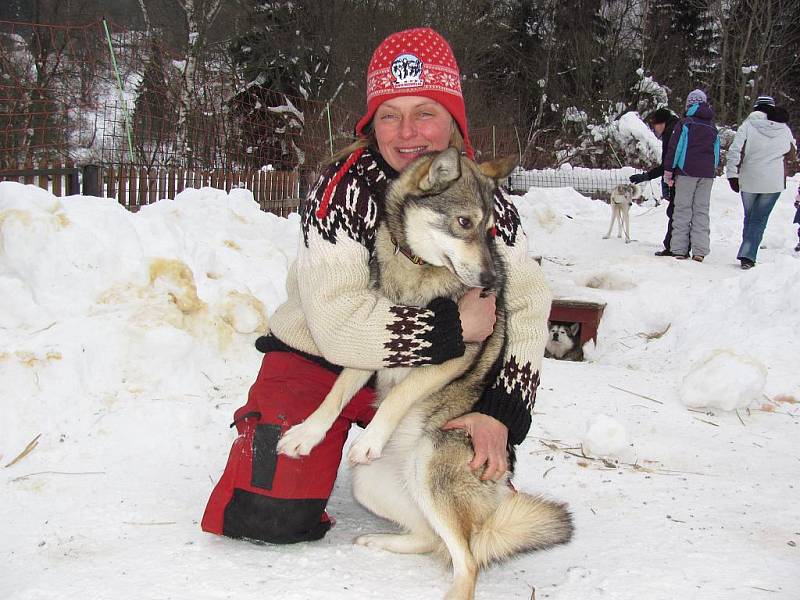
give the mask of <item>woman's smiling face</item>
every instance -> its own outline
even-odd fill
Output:
[[[421,96],[401,96],[386,101],[377,108],[373,118],[373,125],[379,151],[388,164],[400,172],[421,155],[427,152],[444,150],[449,146],[452,130],[455,125],[453,118],[444,106],[434,100]]]

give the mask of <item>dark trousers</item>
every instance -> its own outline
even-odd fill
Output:
[[[669,190],[668,203],[666,214],[668,218],[667,231],[663,243],[665,249],[669,250],[672,236],[673,220],[674,206],[675,188],[673,185]]]

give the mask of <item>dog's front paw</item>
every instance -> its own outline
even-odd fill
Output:
[[[603,239],[609,239],[610,237],[609,235],[605,235],[604,234]]]
[[[315,446],[321,442],[326,434],[326,430],[321,426],[312,422],[307,421],[292,427],[282,436],[277,445],[277,452],[295,458],[302,456],[307,456]]]
[[[370,464],[372,461],[380,458],[385,444],[385,439],[379,435],[365,431],[351,446],[348,453],[348,459],[351,464]]]

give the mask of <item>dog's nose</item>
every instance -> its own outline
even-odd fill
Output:
[[[553,341],[557,342],[558,340],[559,334],[557,333],[553,333],[552,336]]]
[[[490,271],[485,271],[481,272],[480,277],[480,282],[483,288],[490,290],[494,289],[497,281],[496,273],[492,270]]]

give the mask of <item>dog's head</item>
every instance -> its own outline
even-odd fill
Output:
[[[569,325],[558,323],[549,323],[549,339],[554,342],[573,341],[577,336],[580,325],[579,323],[574,323]]]
[[[580,323],[566,324],[549,322],[549,334],[546,349],[549,354],[558,358],[562,357],[575,346],[580,327]]]
[[[611,202],[617,204],[626,204],[630,206],[633,202],[640,202],[642,198],[637,185],[630,183],[624,183],[615,186],[611,193]]]
[[[423,156],[407,167],[390,188],[387,197],[385,218],[391,234],[399,244],[406,246],[417,256],[429,264],[447,268],[469,287],[495,288],[498,278],[493,255],[495,248],[494,195],[498,180],[507,176],[516,165],[516,158],[497,159],[478,165],[460,154],[456,149],[450,148],[444,151]]]

